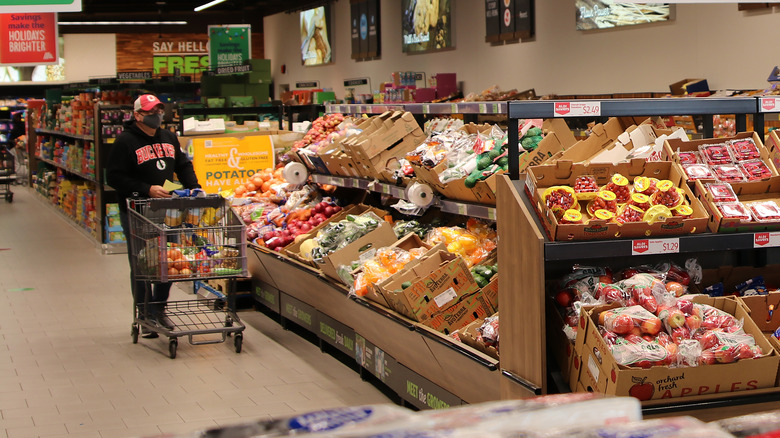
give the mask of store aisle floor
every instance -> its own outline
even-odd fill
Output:
[[[390,402],[378,389],[360,379],[357,373],[259,312],[246,311],[239,313],[246,326],[242,354],[236,354],[231,343],[194,346],[181,339],[175,361],[167,357],[167,338],[141,339],[137,345],[132,344],[130,334],[132,298],[129,289],[129,270],[126,255],[102,255],[93,243],[42,202],[31,189],[16,186],[14,203],[0,202],[0,402],[0,438],[59,437],[119,438],[184,432],[321,408]],[[172,299],[193,299],[176,287]]]

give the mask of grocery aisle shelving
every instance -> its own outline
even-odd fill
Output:
[[[1,206],[0,217],[0,291],[5,303],[0,310],[0,346],[5,352],[0,360],[0,437],[14,438],[35,436],[124,437],[186,432],[319,408],[390,402],[383,394],[348,367],[258,311],[247,311],[239,313],[245,325],[243,352],[238,355],[226,344],[180,347],[177,359],[171,360],[164,353],[168,346],[163,338],[131,344],[130,330],[132,301],[128,290],[129,270],[126,255],[102,255],[87,238],[74,231],[68,222],[40,204],[31,188],[16,188],[14,203]],[[177,287],[172,294],[190,296]]]

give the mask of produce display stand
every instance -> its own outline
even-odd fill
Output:
[[[498,208],[499,257],[501,268],[498,273],[501,286],[499,293],[502,313],[521,316],[516,318],[503,318],[501,326],[502,345],[501,356],[502,381],[501,386],[502,397],[523,397],[570,389],[559,381],[558,365],[551,358],[551,348],[546,335],[552,329],[546,321],[546,287],[556,282],[577,263],[589,265],[609,266],[615,269],[670,260],[679,262],[689,257],[696,257],[704,268],[731,265],[763,266],[780,255],[777,248],[757,247],[756,233],[721,234],[704,233],[670,238],[667,252],[650,255],[631,255],[635,239],[617,239],[590,241],[550,241],[528,197],[525,178],[512,163],[518,163],[510,148],[510,172],[500,177],[497,190]],[[780,387],[723,394],[695,396],[643,402],[644,416],[693,415],[704,420],[780,408]],[[600,109],[600,116],[657,116],[691,114],[736,114],[738,130],[744,130],[746,117],[757,112],[757,100],[753,98],[702,99],[632,99],[596,102]],[[509,102],[508,109],[510,143],[517,142],[518,119],[556,117],[555,109],[558,102]],[[763,121],[754,119],[758,132],[762,130]]]
[[[134,283],[140,280],[146,289],[143,303],[133,302],[134,318],[131,331],[133,343],[137,343],[141,327],[147,332],[158,333],[169,338],[169,355],[173,360],[177,355],[178,338],[187,337],[192,345],[222,343],[232,334],[236,353],[241,353],[244,327],[234,309],[235,278],[247,276],[247,266],[245,226],[241,220],[220,196],[202,198],[187,198],[128,200],[129,248]],[[215,279],[219,278],[230,279],[226,305],[222,305],[215,299],[202,299],[162,302],[150,302],[151,283]],[[171,212],[204,212],[207,208],[215,212],[215,223],[197,224],[192,227],[169,228],[166,224]],[[201,253],[210,247],[216,252],[228,254],[215,261],[206,257],[182,262],[181,253],[189,248]],[[153,307],[160,308],[164,306],[168,326],[148,317],[153,313]],[[183,263],[194,268],[189,275],[172,275],[169,270]],[[174,250],[178,252],[179,257],[172,261],[168,258]],[[181,245],[180,249],[170,244]],[[193,240],[188,245],[185,240]],[[231,269],[225,268],[228,263]]]
[[[704,266],[752,264],[760,265],[780,255],[779,250],[754,248],[755,233],[687,235],[673,238],[679,250],[673,254],[632,256],[633,239],[579,242],[554,242],[549,240],[525,192],[525,182],[516,168],[498,178],[496,207],[438,199],[436,205],[443,210],[462,215],[496,220],[501,241],[499,248],[499,300],[505,317],[501,325],[502,342],[500,362],[478,351],[418,325],[396,313],[362,300],[348,299],[346,288],[329,280],[314,269],[263,248],[251,246],[249,268],[253,278],[253,291],[257,303],[280,315],[282,320],[304,326],[326,343],[333,342],[331,337],[317,331],[334,332],[328,328],[338,321],[341,331],[346,331],[380,349],[389,364],[397,364],[466,403],[531,396],[570,390],[553,360],[548,343],[545,292],[548,284],[555,281],[575,263],[601,264],[615,268],[636,264],[685,259],[695,255]],[[744,130],[750,116],[757,132],[763,132],[763,120],[758,106],[761,98],[728,98],[662,99],[618,99],[596,102],[600,111],[593,117],[736,114],[737,130]],[[471,118],[481,114],[502,114],[508,118],[510,144],[516,143],[519,118],[556,118],[554,101],[421,104],[326,105],[326,113],[375,114],[393,110],[409,111],[419,116],[457,112]],[[772,409],[780,406],[780,391],[775,388],[643,402],[645,416],[693,415],[703,419],[721,418],[741,413]],[[314,182],[367,190],[401,198],[405,195],[404,187],[362,179],[325,175],[311,175]],[[402,386],[394,391],[408,402],[414,385]],[[705,137],[713,132],[711,118],[704,117]],[[379,374],[359,359],[361,370]],[[386,372],[384,381],[396,385]],[[517,155],[510,157],[510,164],[517,162]],[[343,339],[338,329],[335,339]]]
[[[390,310],[360,299],[349,299],[346,287],[329,279],[312,267],[250,244],[248,268],[254,282],[253,289],[257,302],[281,316],[283,325],[293,323],[318,336],[321,341],[355,358],[362,371],[372,374],[383,382],[403,400],[420,408],[443,407],[454,404],[483,402],[500,398],[498,361],[468,346],[448,340],[445,335],[422,326]]]

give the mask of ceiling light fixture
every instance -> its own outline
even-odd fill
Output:
[[[66,21],[62,22],[58,22],[59,25],[186,25],[189,23],[186,21]]]
[[[225,1],[227,0],[214,0],[212,1],[202,5],[195,8],[194,9],[195,12],[198,12],[216,5]]]

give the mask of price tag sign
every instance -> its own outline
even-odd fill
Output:
[[[458,107],[459,106],[455,103],[454,103],[452,104],[451,105],[451,112],[453,113],[457,113],[459,112]]]
[[[760,98],[760,112],[780,112],[780,99],[776,98]]]
[[[483,104],[479,104],[479,112],[482,113],[487,113],[487,104],[481,103]]]
[[[679,253],[679,238],[671,238],[669,239],[651,239],[633,240],[632,245],[632,255],[668,254],[672,254]]]
[[[496,219],[496,209],[494,208],[488,208],[487,211],[487,216],[489,220],[491,220],[495,221]]]
[[[780,246],[780,232],[765,232],[761,233],[754,233],[754,248],[763,248],[776,247]]]
[[[463,215],[467,215],[467,205],[461,204],[457,204],[457,208],[458,214]]]
[[[390,194],[390,191],[391,187],[385,184],[380,184],[382,194]]]
[[[499,108],[500,108],[499,104],[495,103],[493,104],[492,105],[492,110],[493,114],[498,114],[499,112]]]
[[[423,114],[429,114],[430,112],[430,105],[428,104],[424,104],[422,107]]]
[[[554,102],[554,117],[570,117],[593,116],[601,116],[601,102],[597,101],[573,101],[569,102]]]

